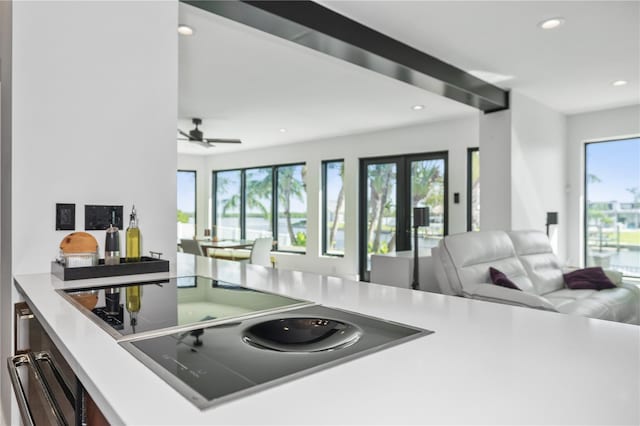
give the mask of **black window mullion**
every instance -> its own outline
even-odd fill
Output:
[[[396,251],[411,250],[411,224],[410,209],[411,183],[411,158],[401,158],[395,160],[397,170],[396,185]]]
[[[272,166],[272,195],[271,199],[272,221],[272,235],[274,243],[274,248],[277,252],[278,248],[278,219],[277,200],[279,196],[277,188],[278,188],[278,166]]]
[[[473,181],[473,156],[475,152],[479,152],[479,147],[473,147],[467,149],[467,210],[467,231],[473,231],[473,213],[472,209],[473,187],[472,189]]]
[[[213,171],[212,174],[211,200],[212,206],[211,205],[212,211],[212,218],[211,229],[215,231],[212,232],[212,237],[217,236],[217,201],[216,203],[217,197],[217,172]]]
[[[328,162],[324,161],[321,167],[321,189],[323,193],[322,202],[322,210],[321,217],[322,223],[321,232],[322,238],[321,251],[322,255],[327,255],[327,238],[328,234],[327,225],[327,217],[328,219],[327,210],[327,168]]]
[[[240,202],[240,207],[239,205],[240,213],[240,239],[246,239],[246,169],[242,169],[240,177],[240,195],[241,193]]]

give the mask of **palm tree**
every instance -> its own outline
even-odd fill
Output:
[[[298,179],[293,175],[297,167],[304,167],[301,171],[301,177],[306,173],[306,166],[290,166],[286,167],[280,167],[278,170],[278,195],[279,201],[283,204],[284,208],[283,213],[286,219],[288,234],[293,245],[299,243],[294,232],[291,219],[291,203],[292,197],[300,201],[304,201],[304,197],[305,190],[302,178]]]
[[[380,248],[380,240],[383,220],[385,215],[385,209],[389,212],[390,206],[386,203],[391,190],[391,180],[394,176],[395,170],[391,164],[378,164],[376,165],[370,165],[368,171],[369,178],[370,196],[369,204],[371,208],[368,219],[368,241],[372,241],[372,252],[377,253]]]
[[[245,191],[246,205],[247,209],[258,210],[263,218],[268,221],[269,229],[272,232],[272,221],[268,220],[270,215],[270,201],[272,186],[272,172],[271,168],[266,168],[264,169],[260,169],[266,172],[262,178],[258,178],[251,176],[251,172],[247,170],[246,177],[246,186]],[[266,199],[269,203],[267,206],[263,203]],[[260,173],[254,171],[252,173]]]
[[[442,177],[440,173],[439,161],[416,161],[412,163],[412,206],[419,206],[421,201],[425,204],[431,204],[433,201],[437,202],[439,197],[438,196],[441,192],[435,183],[442,181]]]
[[[333,222],[331,226],[329,237],[329,247],[334,249],[335,243],[335,238],[337,230],[340,211],[341,211],[344,200],[344,162],[340,162],[339,165],[339,175],[341,179],[341,186],[338,195],[334,212],[333,218]],[[328,167],[335,168],[338,164],[338,163],[328,163]]]

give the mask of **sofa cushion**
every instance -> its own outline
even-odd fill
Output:
[[[638,306],[638,300],[629,289],[621,287],[617,287],[600,291],[592,290],[577,290],[565,289],[547,294],[545,297],[559,312],[585,316],[593,318],[624,322],[632,321],[636,317]]]
[[[525,230],[523,231],[510,231],[508,234],[513,244],[516,253],[533,285],[537,294],[544,295],[565,288],[561,265],[553,251],[546,234],[540,231],[533,231]]]
[[[602,267],[590,267],[588,268],[580,269],[564,274],[564,279],[567,286],[571,289],[586,289],[599,290],[615,288],[615,286],[604,272]]]
[[[490,266],[489,270],[490,278],[492,283],[500,286],[516,290],[520,290],[504,273]]]
[[[580,290],[562,289],[557,291],[546,294],[544,297],[552,303],[556,309],[561,309],[563,306],[568,305],[578,300],[585,299],[597,292],[594,290]]]
[[[590,298],[598,301],[608,306],[611,311],[615,321],[626,322],[634,318],[637,312],[637,298],[632,293],[632,291],[626,288],[616,287],[610,289],[606,289],[599,291]]]
[[[493,267],[503,272],[520,289],[525,292],[536,293],[522,265],[516,256],[513,246],[509,237],[504,231],[480,231],[482,232],[464,233],[447,236],[440,243],[438,253],[448,282],[453,294],[461,295],[465,294],[465,286],[491,282],[489,275],[489,267]]]

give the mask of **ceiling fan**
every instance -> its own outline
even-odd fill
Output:
[[[188,133],[178,129],[178,133],[185,138],[178,138],[178,140],[182,140],[197,143],[207,148],[213,147],[216,143],[229,143],[238,144],[242,142],[240,139],[232,139],[210,138],[203,138],[203,132],[197,127],[202,124],[202,120],[199,118],[193,118],[192,122],[196,127],[188,132]]]

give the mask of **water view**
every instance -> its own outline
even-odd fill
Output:
[[[586,234],[585,239],[587,243],[586,258],[587,266],[599,266],[616,270],[631,276],[640,276],[640,137],[620,140],[586,144],[585,180],[586,194]]]

